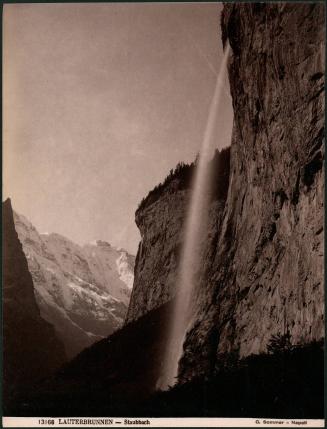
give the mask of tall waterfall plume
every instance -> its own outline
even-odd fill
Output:
[[[202,265],[201,257],[204,235],[207,230],[208,221],[209,199],[212,173],[210,167],[210,161],[216,145],[213,139],[214,130],[225,79],[227,62],[230,48],[227,44],[217,77],[215,89],[209,111],[208,118],[196,167],[194,182],[186,221],[184,245],[182,251],[176,286],[176,295],[163,362],[162,370],[157,383],[157,389],[165,390],[174,385],[177,380],[179,359],[182,357],[184,339],[190,323],[190,314],[192,299],[196,284],[196,277]]]

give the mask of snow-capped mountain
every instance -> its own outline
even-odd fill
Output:
[[[63,236],[55,233],[40,234],[36,229],[24,216],[14,213],[14,220],[17,233],[27,259],[29,269],[33,279],[35,296],[42,317],[54,326],[58,336],[64,343],[68,357],[72,357],[84,348],[110,334],[122,326],[127,310],[134,278],[134,267],[135,257],[129,254],[123,249],[118,249],[103,241],[99,240],[84,246],[79,246]]]

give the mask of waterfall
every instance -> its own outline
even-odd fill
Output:
[[[202,264],[200,257],[204,235],[207,231],[211,172],[209,166],[209,162],[214,152],[215,144],[212,138],[223,86],[230,46],[227,44],[217,77],[214,94],[211,103],[201,148],[196,166],[193,188],[187,215],[184,241],[176,285],[176,295],[163,362],[161,374],[157,383],[157,389],[165,390],[176,383],[178,372],[178,364],[183,351],[183,344],[190,320],[191,300],[195,289],[196,275]]]

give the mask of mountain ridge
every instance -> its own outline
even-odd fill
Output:
[[[100,240],[80,246],[61,234],[55,233],[40,234],[28,219],[24,216],[14,212],[15,225],[27,259],[29,268],[33,279],[36,300],[41,311],[42,317],[54,326],[59,337],[64,342],[68,356],[72,357],[85,347],[107,336],[123,324],[127,310],[133,278],[134,257],[122,249],[118,250],[105,241]]]

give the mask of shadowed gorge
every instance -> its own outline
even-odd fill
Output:
[[[135,213],[135,221],[141,236],[135,261],[133,286],[124,324],[116,332],[85,349],[49,377],[36,381],[33,392],[22,392],[11,405],[10,411],[17,416],[51,416],[210,417],[238,417],[323,419],[324,373],[324,185],[324,140],[325,6],[321,3],[225,3],[221,16],[222,43],[225,47],[228,79],[233,103],[234,117],[231,146],[215,151],[212,158],[198,156],[191,165],[181,163],[141,201]],[[184,247],[194,223],[188,229],[188,214],[196,181],[196,172],[200,162],[206,183],[196,189],[200,200],[206,200],[196,214],[201,234],[194,233],[192,247],[201,249],[183,265]],[[183,321],[183,340],[173,376],[158,386],[158,378],[166,371],[165,358],[175,351],[168,345],[176,310]],[[182,295],[186,308],[178,305],[178,283],[182,264],[187,284],[194,282],[187,299]],[[212,147],[225,147],[221,142],[213,141]],[[178,380],[172,388],[167,388],[174,377]],[[190,313],[186,325],[184,319],[186,309]]]

